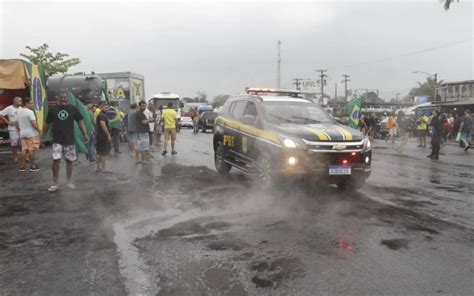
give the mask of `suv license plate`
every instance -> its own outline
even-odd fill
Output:
[[[329,175],[351,175],[351,167],[349,166],[333,166],[329,167]]]

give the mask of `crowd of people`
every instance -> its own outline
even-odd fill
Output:
[[[77,107],[70,105],[66,90],[60,90],[58,97],[58,104],[50,109],[42,128],[38,126],[33,103],[29,98],[14,97],[13,104],[0,111],[0,117],[7,123],[14,162],[19,164],[19,172],[25,172],[27,162],[31,173],[39,171],[35,155],[40,148],[41,142],[51,129],[53,183],[48,187],[51,192],[59,190],[59,177],[60,163],[63,158],[66,163],[67,188],[76,188],[71,181],[73,164],[78,158],[74,128],[74,123],[77,122],[87,147],[86,156],[91,164],[96,164],[96,173],[109,173],[107,162],[113,146],[115,155],[121,154],[119,144],[121,138],[128,143],[129,153],[135,160],[136,165],[146,165],[153,156],[153,146],[160,147],[164,136],[162,155],[167,155],[170,146],[172,155],[176,155],[176,136],[178,125],[177,114],[171,102],[166,106],[155,107],[153,102],[141,101],[137,104],[131,104],[130,109],[126,114],[114,107],[114,115],[110,116],[108,104],[104,101],[96,105],[86,101],[92,127],[91,131],[86,129],[83,116]],[[427,137],[431,137],[431,152],[427,157],[434,159],[439,159],[441,144],[455,139],[466,152],[471,146],[471,132],[473,128],[473,121],[470,110],[466,110],[462,116],[441,113],[436,109],[432,114],[420,114],[415,118],[408,116],[402,111],[390,114],[386,122],[388,133],[384,141],[390,141],[399,154],[403,154],[411,134],[416,136],[419,142],[418,147],[427,147]],[[380,133],[380,122],[373,113],[362,114],[359,123],[360,130],[371,139]],[[199,113],[196,108],[191,115],[194,125],[194,133],[198,133]],[[111,124],[111,117],[117,118],[117,111],[120,124]],[[400,142],[395,146],[395,139],[398,135]]]
[[[14,97],[13,104],[0,111],[0,117],[7,123],[14,162],[19,164],[20,173],[26,171],[25,165],[29,161],[29,172],[35,172],[39,171],[35,156],[36,151],[40,149],[41,142],[51,131],[52,157],[52,165],[53,181],[48,190],[52,192],[59,190],[59,179],[60,163],[63,158],[66,163],[66,187],[75,188],[72,179],[73,163],[78,160],[78,152],[74,130],[75,123],[77,123],[82,134],[83,140],[87,147],[86,157],[91,164],[96,164],[96,173],[111,173],[107,168],[107,162],[113,146],[115,155],[121,154],[119,144],[122,136],[128,144],[130,155],[135,158],[136,165],[146,165],[153,156],[153,144],[156,148],[161,145],[161,134],[164,138],[162,156],[168,155],[168,142],[171,148],[171,154],[176,156],[176,133],[178,121],[176,112],[171,102],[165,107],[155,108],[152,102],[147,103],[142,101],[137,104],[132,104],[129,111],[125,114],[119,114],[120,125],[112,125],[109,110],[109,105],[105,102],[100,102],[98,106],[86,101],[86,105],[92,124],[92,129],[87,129],[84,122],[84,118],[78,108],[70,104],[66,90],[61,90],[58,94],[58,104],[50,108],[41,130],[38,125],[33,103],[29,98]]]
[[[434,110],[433,113],[422,113],[415,117],[408,116],[402,111],[390,114],[386,123],[386,127],[388,131],[385,141],[395,144],[395,137],[399,136],[400,140],[399,144],[393,146],[399,154],[404,154],[404,150],[409,140],[410,135],[415,136],[418,140],[418,147],[427,148],[427,137],[431,137],[431,152],[427,157],[433,159],[439,159],[441,145],[446,143],[451,140],[456,140],[462,148],[466,151],[471,147],[471,134],[473,127],[473,120],[470,110],[466,109],[462,116],[450,114],[442,113],[438,110]],[[366,114],[361,117],[360,128],[362,132],[372,138],[376,131],[375,126],[381,127],[372,114]]]

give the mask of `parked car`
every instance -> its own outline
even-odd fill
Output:
[[[216,117],[217,119],[218,113],[216,112],[212,112],[206,111],[208,112],[203,112],[200,117],[199,124],[199,128],[203,131],[201,132],[205,132],[210,129],[210,130],[214,131],[214,124]]]
[[[192,118],[187,116],[182,116],[180,122],[180,126],[181,128],[186,127],[189,129],[192,129],[193,127],[193,123]]]

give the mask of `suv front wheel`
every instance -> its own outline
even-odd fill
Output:
[[[274,182],[274,176],[272,170],[271,162],[269,160],[264,154],[257,158],[256,167],[257,179],[258,187],[263,190],[267,190],[271,188]]]
[[[221,174],[226,174],[230,171],[232,166],[226,162],[225,161],[225,152],[223,144],[221,142],[217,142],[217,146],[216,146],[214,158],[215,158],[215,166],[217,171]]]

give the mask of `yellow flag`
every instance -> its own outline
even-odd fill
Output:
[[[37,123],[40,130],[42,130],[44,121],[44,108],[46,93],[46,91],[44,87],[44,83],[42,75],[41,76],[37,65],[32,65],[31,83],[30,88],[30,96],[34,104],[34,108],[37,119]]]

